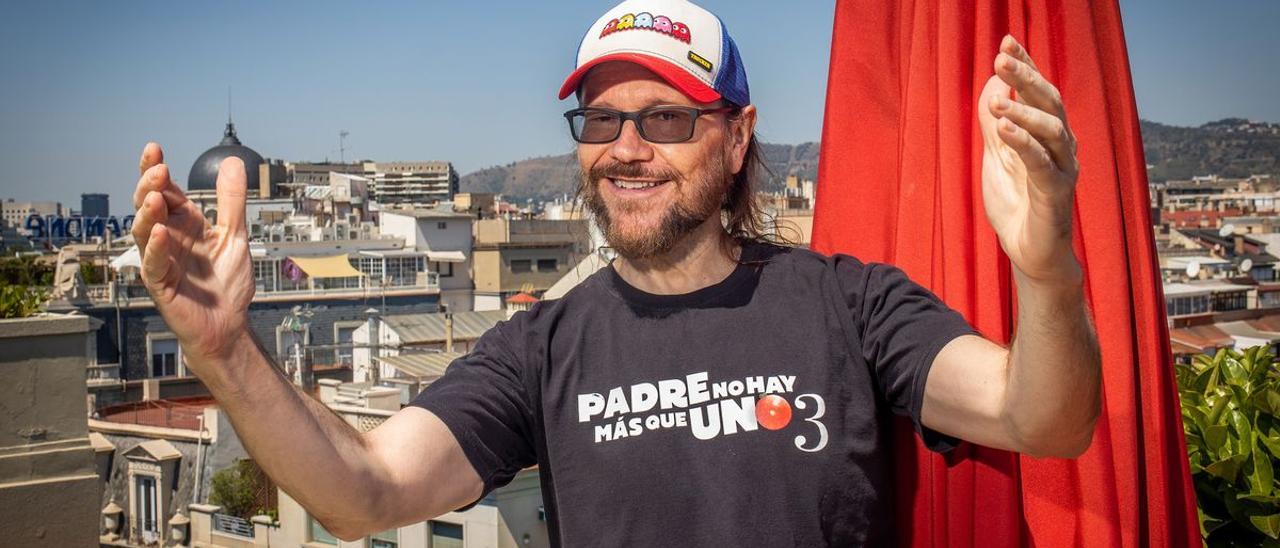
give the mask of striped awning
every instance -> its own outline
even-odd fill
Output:
[[[395,332],[403,345],[420,345],[444,343],[446,339],[446,316],[442,313],[419,313],[382,316],[382,320],[387,328]],[[453,329],[453,341],[467,341],[476,340],[497,323],[506,319],[506,312],[502,310],[493,311],[473,311],[452,313]]]
[[[461,251],[427,251],[428,260],[438,262],[465,262],[466,260],[465,254]]]
[[[463,353],[453,352],[432,353],[411,353],[394,356],[376,357],[373,358],[380,363],[392,367],[410,377],[432,379],[442,376],[450,363],[464,355]]]
[[[287,257],[311,278],[331,278],[356,277],[364,275],[351,265],[346,254],[312,257]]]

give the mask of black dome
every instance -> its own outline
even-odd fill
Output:
[[[216,190],[216,182],[219,165],[223,159],[232,156],[239,157],[245,165],[249,192],[253,193],[258,188],[259,182],[258,165],[265,163],[263,157],[251,148],[242,145],[237,137],[232,123],[229,121],[224,132],[224,137],[218,146],[209,149],[199,156],[192,167],[187,182],[187,191]]]

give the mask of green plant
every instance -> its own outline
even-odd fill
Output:
[[[236,516],[245,519],[249,519],[258,514],[267,514],[278,520],[276,504],[275,487],[257,465],[251,460],[243,459],[237,461],[233,466],[220,470],[212,475],[211,480],[210,503],[222,506],[222,513]]]
[[[30,316],[38,312],[47,295],[44,290],[20,285],[0,284],[0,318],[21,318]]]
[[[50,263],[37,261],[35,257],[30,255],[24,255],[16,257],[6,257],[0,258],[0,284],[45,286],[53,284],[54,268]]]
[[[1280,455],[1280,374],[1275,367],[1273,355],[1268,347],[1255,347],[1242,351],[1222,349],[1213,356],[1197,356],[1190,365],[1177,365],[1177,376],[1189,459],[1198,505],[1201,532],[1208,546],[1280,546],[1280,491],[1277,487],[1275,467]]]

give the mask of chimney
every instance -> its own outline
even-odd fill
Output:
[[[445,352],[453,353],[453,313],[445,311]]]

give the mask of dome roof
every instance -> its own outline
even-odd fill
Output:
[[[259,182],[258,165],[265,163],[263,157],[251,148],[242,145],[237,137],[233,124],[229,121],[224,132],[224,137],[220,143],[201,154],[192,166],[187,182],[187,191],[211,191],[216,190],[216,182],[219,165],[223,159],[232,156],[239,157],[245,165],[247,178],[247,185],[251,193],[258,188]]]

